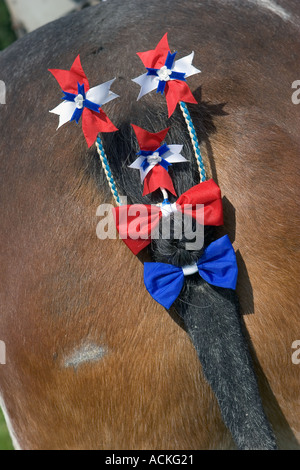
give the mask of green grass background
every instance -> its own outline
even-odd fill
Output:
[[[2,413],[0,409],[0,450],[13,450],[12,444],[6,427],[4,418]],[[5,366],[0,366],[3,367]]]
[[[5,3],[4,0],[0,0],[0,51],[4,49],[9,46],[12,42],[16,40],[16,37],[14,32],[11,26],[10,16]]]
[[[12,29],[11,24],[10,17],[8,11],[4,2],[4,0],[0,0],[0,51],[4,49],[9,46],[12,42],[16,40],[16,37]],[[0,409],[0,450],[13,450],[10,438],[6,427],[4,418],[2,413]],[[1,78],[1,69],[0,71],[0,80]],[[4,366],[0,366],[1,367],[6,367]],[[1,368],[0,372],[1,374]]]

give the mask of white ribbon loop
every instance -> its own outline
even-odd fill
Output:
[[[160,207],[162,214],[163,217],[168,217],[172,214],[178,212],[177,205],[176,203],[172,204],[165,204],[161,206]]]
[[[184,276],[190,276],[198,272],[198,267],[196,263],[192,264],[194,265],[186,266],[182,268]]]

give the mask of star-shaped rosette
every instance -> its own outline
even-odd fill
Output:
[[[186,78],[202,72],[192,65],[194,55],[194,51],[189,55],[178,60],[175,60],[177,52],[171,53],[166,33],[158,44],[154,50],[150,50],[146,52],[141,52],[137,53],[147,70],[146,73],[132,80],[141,86],[141,88],[138,100],[145,95],[156,89],[158,93],[165,94],[167,102],[169,117],[172,115],[176,108],[178,102],[197,103],[189,87],[186,82]]]
[[[165,129],[157,133],[151,133],[139,127],[132,124],[135,133],[139,144],[140,150],[138,157],[133,164],[129,167],[140,171],[141,183],[144,183],[144,188],[143,197],[151,193],[160,188],[164,188],[176,196],[176,192],[174,188],[172,180],[168,172],[169,167],[173,164],[177,163],[188,162],[181,154],[183,146],[181,145],[172,145],[162,144],[170,128]]]
[[[90,88],[88,80],[83,70],[79,55],[75,60],[70,70],[49,69],[58,82],[63,92],[63,102],[50,112],[59,116],[59,128],[69,121],[76,121],[78,124],[82,116],[82,127],[88,146],[91,147],[96,140],[99,132],[114,132],[118,130],[109,119],[101,107],[119,96],[109,90],[115,79],[108,81],[93,88]]]

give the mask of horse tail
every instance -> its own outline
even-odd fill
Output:
[[[217,399],[224,422],[231,433],[238,448],[242,450],[276,450],[277,446],[273,431],[264,412],[252,359],[250,353],[237,297],[234,290],[211,286],[203,280],[202,281],[197,274],[193,277],[187,277],[184,289],[174,305],[177,312],[183,320],[187,331],[196,350],[202,366],[203,372]],[[153,243],[153,256],[158,261],[185,266],[191,264],[200,257],[203,250],[186,252],[184,248],[187,239],[177,241],[172,239],[172,234],[170,240],[161,239]],[[205,234],[205,246],[215,237],[211,228],[207,227]],[[176,215],[174,215],[174,227],[177,234],[176,223]]]

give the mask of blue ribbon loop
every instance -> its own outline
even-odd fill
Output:
[[[157,88],[157,93],[161,93],[163,96],[163,94],[165,90],[166,84],[168,82],[160,80]]]
[[[62,100],[69,101],[74,101],[77,95],[67,92],[63,91],[64,97],[63,95]]]
[[[232,289],[236,288],[238,272],[236,257],[233,247],[227,235],[214,242],[205,249],[203,255],[197,263],[198,274],[208,283],[215,286]],[[163,263],[144,263],[144,281],[147,289],[151,296],[159,303],[167,309],[169,309],[180,294],[184,284],[185,276],[183,268]]]
[[[71,118],[70,122],[71,122],[75,120],[77,124],[78,124],[83,112],[83,109],[85,108],[80,109],[76,108]]]
[[[177,52],[177,51],[172,54],[170,53],[172,52],[168,52],[167,58],[165,64],[165,65],[168,69],[172,69],[175,59]]]
[[[147,157],[153,155],[153,153],[159,153],[160,158],[161,157],[170,150],[170,149],[167,144],[164,144],[157,149],[153,151],[150,151],[140,150],[137,155]]]
[[[62,100],[66,101],[75,102],[75,100],[78,95],[82,95],[83,99],[83,105],[82,109],[76,108],[71,118],[71,122],[75,120],[78,124],[83,112],[84,108],[86,108],[92,111],[96,112],[100,114],[100,106],[97,104],[90,101],[86,99],[86,96],[84,84],[80,85],[80,83],[78,83],[78,93],[77,95],[75,94],[63,91],[63,96]]]
[[[162,203],[162,207],[163,206],[171,205],[171,201],[170,203],[169,199],[164,199]]]

